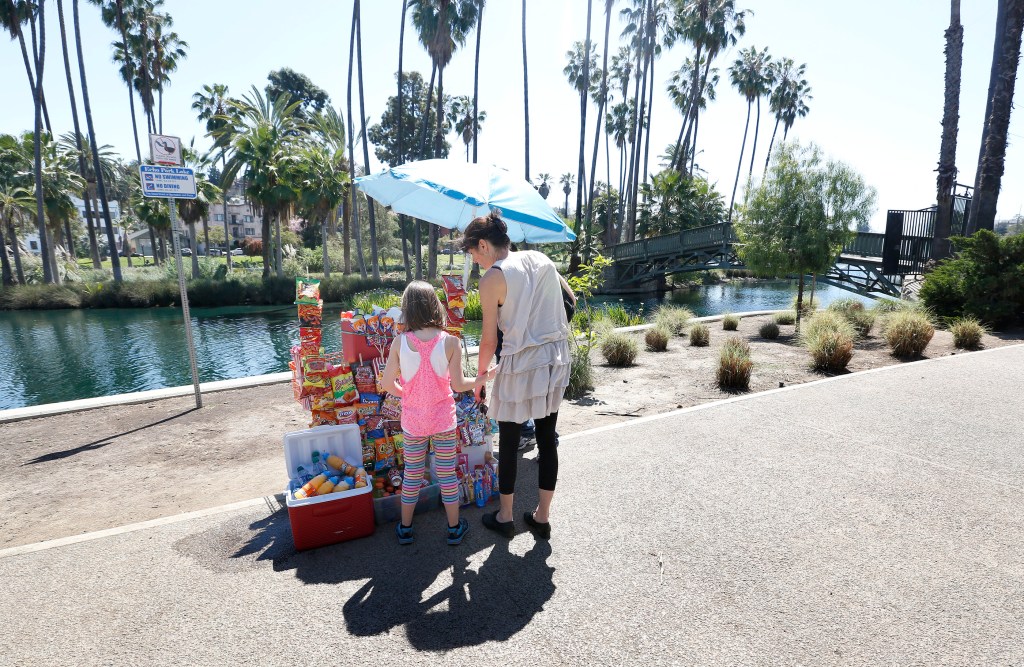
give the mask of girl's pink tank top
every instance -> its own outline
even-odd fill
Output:
[[[402,381],[402,406],[401,423],[403,430],[411,435],[422,437],[450,431],[456,427],[456,416],[455,405],[450,384],[450,376],[446,366],[443,376],[435,372],[431,363],[431,354],[437,344],[443,345],[447,335],[444,331],[428,341],[422,341],[409,331],[405,336],[411,348],[418,352],[420,359],[419,368],[411,379]]]

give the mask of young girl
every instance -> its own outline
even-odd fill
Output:
[[[407,286],[402,298],[402,314],[407,331],[392,344],[383,377],[383,384],[386,392],[399,396],[402,402],[401,423],[404,435],[405,468],[402,489],[402,518],[396,528],[399,544],[413,543],[412,520],[423,476],[429,442],[434,445],[437,474],[448,522],[447,541],[449,545],[459,545],[468,529],[468,521],[459,518],[459,498],[456,474],[456,414],[452,390],[460,392],[475,389],[494,377],[496,368],[473,378],[465,377],[462,371],[460,341],[444,332],[445,320],[444,309],[431,284],[415,280]]]

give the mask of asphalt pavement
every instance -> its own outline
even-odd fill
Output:
[[[520,516],[536,500],[534,451],[520,466],[516,537],[509,542],[480,526],[481,509],[466,510],[472,528],[461,547],[445,546],[443,512],[416,516],[416,544],[399,548],[389,524],[369,538],[298,554],[293,548],[287,515],[274,499],[214,514],[27,552],[0,551],[0,664],[354,665],[360,662],[389,665],[847,665],[1004,665],[1024,663],[1024,381],[1024,345],[882,369],[725,401],[567,436],[559,448],[561,468],[549,542],[534,540]]]

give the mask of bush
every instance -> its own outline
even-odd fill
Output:
[[[759,327],[759,337],[766,339],[773,340],[778,338],[780,332],[779,327],[776,323],[772,322],[764,323]]]
[[[925,276],[920,292],[921,301],[939,316],[946,318],[970,316],[997,326],[1024,321],[1024,290],[1020,289],[1024,281],[1024,235],[1000,237],[987,230],[981,230],[970,238],[956,237],[950,239],[958,253],[955,257],[943,261]]]
[[[639,352],[639,347],[637,341],[627,334],[619,332],[613,332],[606,335],[601,342],[601,352],[608,364],[613,366],[622,367],[632,366]]]
[[[263,252],[263,243],[262,239],[248,238],[243,240],[242,245],[243,252],[248,256],[254,257],[257,256],[261,256]]]
[[[987,328],[979,321],[975,318],[971,317],[964,317],[953,320],[949,326],[949,330],[953,336],[955,347],[968,350],[976,350],[980,348],[982,337],[988,332]]]
[[[644,323],[644,319],[641,306],[641,314],[635,314],[631,313],[620,304],[614,304],[608,305],[606,304],[599,309],[610,319],[616,327],[636,326]]]
[[[694,317],[693,312],[686,308],[674,306],[661,306],[655,313],[654,320],[654,324],[666,332],[670,335],[676,335],[680,336],[684,334],[689,323]]]
[[[666,351],[668,342],[670,335],[667,330],[659,326],[655,326],[647,330],[645,337],[645,341],[648,350],[656,352]]]
[[[815,314],[805,326],[801,336],[801,341],[811,355],[813,367],[817,370],[837,372],[846,368],[853,355],[853,341],[857,333],[852,325],[838,312],[826,310]]]
[[[705,323],[696,323],[690,327],[689,336],[691,346],[702,347],[709,345],[710,335],[710,329]]]
[[[778,325],[794,325],[796,320],[795,311],[784,311],[776,313],[774,317],[774,322]]]
[[[865,307],[863,303],[851,297],[844,297],[833,302],[828,306],[827,310],[844,314],[857,311],[864,311]]]
[[[750,357],[750,351],[749,344],[738,336],[733,336],[726,341],[721,350],[717,375],[718,384],[722,389],[739,390],[748,390],[753,363]]]
[[[466,295],[465,300],[466,304],[464,312],[465,318],[468,320],[482,320],[482,308],[481,306],[479,292],[475,290],[470,292]]]
[[[589,391],[594,389],[592,367],[590,357],[590,347],[586,345],[576,345],[571,343],[571,363],[569,384],[565,393],[566,397],[572,399],[580,398]]]
[[[377,289],[355,294],[352,298],[352,305],[353,309],[358,309],[364,312],[372,312],[373,306],[378,306],[386,310],[396,306],[401,306],[402,294],[394,290],[382,289]]]
[[[819,306],[819,301],[815,298],[811,298],[805,291],[803,302],[802,314],[805,316],[817,310]],[[791,308],[795,313],[797,306],[798,296],[794,296],[791,302]]]
[[[837,313],[849,322],[854,329],[859,338],[864,338],[869,334],[875,322],[875,313],[867,310],[862,302],[856,300],[851,298],[844,298],[836,301],[829,305],[827,309],[830,312]]]
[[[726,314],[722,320],[722,324],[723,330],[732,331],[736,331],[739,325],[740,319],[738,316],[731,314]]]
[[[891,313],[914,309],[916,307],[910,302],[901,300],[885,298],[881,298],[875,302],[870,310],[877,315],[885,315]]]
[[[911,358],[921,355],[933,337],[935,329],[927,314],[919,310],[906,310],[890,314],[886,319],[884,326],[884,335],[893,355],[902,358]]]
[[[608,317],[596,317],[590,321],[591,330],[597,339],[601,339],[613,333],[615,326],[613,322]]]

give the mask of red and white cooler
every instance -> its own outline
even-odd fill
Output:
[[[371,535],[375,526],[371,483],[365,487],[297,500],[290,489],[285,490],[286,504],[296,549],[303,550],[329,545]],[[284,452],[288,478],[295,476],[297,467],[310,465],[313,451],[326,452],[337,455],[356,467],[362,464],[362,450],[358,425],[347,424],[321,427],[284,434]]]

